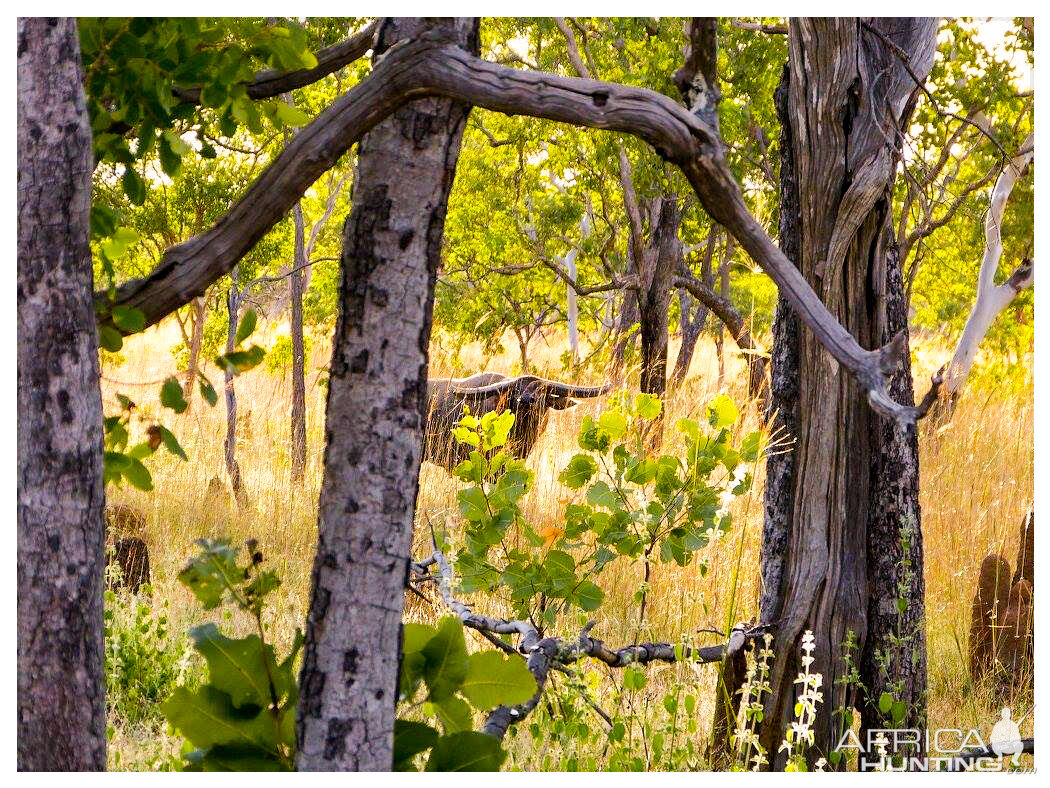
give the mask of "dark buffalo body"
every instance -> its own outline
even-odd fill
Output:
[[[471,414],[478,417],[493,411],[512,411],[515,419],[505,448],[512,456],[523,459],[528,456],[545,427],[550,409],[560,410],[576,406],[578,399],[602,396],[612,388],[608,385],[595,387],[575,386],[532,376],[522,376],[511,379],[498,373],[480,373],[470,377],[459,379],[435,379],[428,382],[428,411],[424,458],[451,471],[470,454],[471,447],[459,444],[453,439],[452,431],[463,416],[465,407],[469,407]]]

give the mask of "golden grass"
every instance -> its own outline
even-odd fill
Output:
[[[226,480],[223,458],[225,411],[221,388],[219,405],[211,409],[196,395],[190,413],[177,417],[157,404],[158,385],[121,385],[111,381],[159,381],[175,369],[168,348],[179,340],[171,321],[126,342],[124,364],[104,369],[103,392],[108,411],[116,412],[114,394],[121,391],[139,402],[139,431],[158,417],[177,435],[191,460],[184,463],[160,451],[150,462],[156,488],[150,495],[127,489],[109,490],[110,502],[126,502],[146,513],[155,600],[168,600],[173,629],[182,631],[204,619],[219,620],[221,613],[205,613],[175,578],[198,537],[226,536],[238,543],[255,536],[269,564],[284,581],[266,621],[273,640],[284,650],[305,618],[315,540],[323,435],[324,387],[313,384],[330,351],[326,340],[317,338],[307,373],[308,462],[305,483],[292,487],[289,478],[289,381],[259,368],[238,379],[238,458],[251,502],[250,512],[204,505],[204,493],[212,476]],[[921,439],[923,532],[925,541],[930,680],[930,727],[978,728],[985,734],[996,717],[987,688],[971,688],[965,658],[970,606],[978,563],[988,551],[1002,551],[1012,562],[1017,550],[1017,527],[1033,496],[1032,391],[1007,396],[974,385],[964,396],[951,425],[938,433],[924,428]],[[641,580],[641,568],[622,561],[608,567],[598,580],[607,595],[594,634],[613,645],[648,639],[673,641],[684,636],[706,643],[716,636],[698,632],[757,616],[759,539],[762,519],[761,465],[752,490],[733,504],[734,528],[704,552],[710,571],[702,578],[696,566],[654,565],[645,626],[640,631],[633,596]],[[557,473],[573,455],[576,434],[584,415],[600,411],[601,402],[588,401],[573,410],[555,413],[527,465],[535,472],[535,485],[524,507],[537,527],[557,520],[571,496],[557,481]],[[664,666],[651,669],[646,689],[630,702],[659,707],[664,691],[676,683],[694,686],[700,742],[705,740],[711,716],[714,667]],[[684,416],[697,416],[718,390],[714,344],[702,339],[687,384],[666,403],[669,425]],[[446,513],[454,523],[456,482],[438,467],[423,464],[417,514],[416,556],[429,553],[426,518],[438,523]],[[156,753],[177,751],[163,729],[132,729],[115,720],[111,749],[111,768],[146,768]],[[432,345],[432,374],[440,377],[485,369],[516,373],[518,353],[506,342],[508,352],[486,360],[473,345],[454,356],[439,336]],[[535,352],[540,373],[565,378],[559,359],[565,342],[555,336]],[[520,734],[510,747],[512,767],[542,768],[544,757]],[[739,403],[746,395],[740,359],[728,356],[724,391]],[[924,345],[915,355],[919,387],[943,357],[944,349]],[[441,608],[411,603],[407,615],[418,620],[441,616]],[[498,600],[474,600],[481,611],[496,615],[505,612]],[[758,425],[754,407],[744,407],[744,431]],[[248,622],[234,616],[226,625],[247,632]],[[557,764],[558,747],[546,749],[547,764]],[[264,338],[287,328],[260,326]],[[587,665],[589,674],[612,675],[602,667]],[[564,621],[567,636],[579,622]],[[592,372],[580,382],[598,380]]]

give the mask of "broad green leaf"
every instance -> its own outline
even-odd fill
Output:
[[[439,737],[439,732],[430,726],[423,723],[396,718],[394,730],[393,759],[395,770],[403,770],[409,766],[410,759],[419,753],[431,748],[437,741]]]
[[[473,729],[473,717],[470,707],[467,702],[457,695],[451,695],[440,702],[432,704],[435,713],[443,728],[443,732],[447,734]]]
[[[468,662],[462,623],[458,618],[450,616],[442,620],[435,636],[428,641],[421,652],[426,659],[424,678],[429,690],[428,701],[439,702],[455,693],[461,685],[467,674]]]
[[[113,306],[112,314],[112,318],[115,325],[120,329],[128,334],[135,333],[142,331],[145,325],[145,316],[143,312],[136,308],[121,305]]]
[[[184,413],[188,409],[188,404],[184,398],[181,384],[174,376],[170,376],[165,381],[162,386],[160,393],[160,399],[162,406],[172,409],[178,414]]]
[[[178,575],[179,581],[193,592],[206,610],[214,609],[220,603],[227,588],[242,576],[236,564],[236,550],[225,540],[202,540],[197,543],[203,548],[201,553],[191,558],[187,565]]]
[[[284,125],[294,127],[302,126],[310,121],[311,116],[299,108],[280,102],[276,102],[276,116]]]
[[[889,713],[894,702],[893,696],[888,692],[883,692],[880,696],[878,705],[880,711],[884,714]]]
[[[579,489],[593,478],[598,469],[597,463],[588,454],[576,454],[559,476],[559,480],[570,489]]]
[[[267,772],[290,771],[290,764],[263,748],[240,745],[216,745],[201,753],[199,765],[202,770],[208,772]]]
[[[275,723],[269,714],[258,709],[249,712],[239,712],[228,695],[207,683],[194,693],[181,685],[161,707],[166,718],[178,731],[196,747],[207,748],[217,745],[244,745],[256,747],[275,757],[281,756]]]
[[[487,710],[502,705],[512,705],[522,703],[536,692],[536,682],[522,658],[513,656],[507,657],[495,650],[470,654],[468,673],[459,691],[476,709]]]
[[[640,393],[635,400],[635,410],[640,417],[647,420],[655,419],[659,416],[662,410],[662,404],[658,396],[646,393]]]
[[[236,343],[239,344],[252,334],[256,327],[257,323],[257,316],[254,310],[248,309],[241,319],[236,332]]]
[[[153,490],[152,478],[150,473],[140,460],[129,457],[129,466],[121,472],[128,482],[138,489],[144,491],[148,492]]]
[[[125,193],[133,205],[140,206],[144,203],[146,195],[146,186],[143,180],[131,166],[126,166],[122,178],[122,186]]]
[[[574,593],[574,597],[576,602],[582,610],[589,612],[597,609],[601,604],[604,598],[604,593],[597,585],[590,581],[583,581],[578,587]]]
[[[168,451],[184,460],[188,460],[188,457],[172,432],[163,426],[157,425],[160,433],[163,444]]]
[[[707,412],[708,421],[714,428],[728,427],[735,423],[739,416],[738,410],[730,398],[724,395],[719,395],[708,405]]]
[[[252,635],[239,639],[228,638],[219,631],[215,624],[209,623],[192,628],[188,633],[196,649],[207,661],[211,685],[229,696],[234,706],[239,708],[248,705],[266,708],[272,703],[268,675],[277,675],[277,668],[273,647],[268,644],[264,646],[258,635]],[[279,699],[284,693],[285,687],[275,687]]]
[[[605,481],[597,481],[588,489],[587,496],[587,501],[593,505],[613,509],[619,508],[620,501],[615,492],[609,486]]]
[[[109,326],[99,326],[99,344],[106,351],[114,353],[118,352],[122,349],[123,343],[123,337],[119,331]]]
[[[740,445],[740,458],[747,462],[756,462],[761,448],[761,433],[757,430],[746,435]]]
[[[605,412],[599,417],[597,425],[599,429],[607,433],[612,440],[617,440],[622,437],[626,431],[627,425],[627,421],[624,415],[618,411],[613,410]]]
[[[487,502],[483,491],[477,486],[458,491],[457,498],[460,513],[464,518],[470,522],[480,522],[487,513]]]
[[[506,757],[498,739],[483,733],[472,731],[465,731],[443,736],[433,746],[426,767],[426,771],[448,772],[459,771],[498,771]]]

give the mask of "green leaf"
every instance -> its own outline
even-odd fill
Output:
[[[158,152],[159,158],[163,172],[170,177],[174,177],[178,172],[181,166],[182,160],[181,156],[173,149],[167,134],[165,134],[158,139]]]
[[[235,583],[241,572],[236,565],[236,552],[226,540],[201,540],[197,543],[203,548],[201,553],[191,558],[184,569],[178,575],[178,580],[192,592],[207,610],[213,609],[221,603],[223,595],[229,586]]]
[[[280,102],[276,102],[275,112],[277,119],[286,126],[297,127],[307,124],[310,120],[311,116],[299,108]]]
[[[211,383],[201,373],[199,384],[199,389],[202,396],[209,405],[209,406],[214,407],[217,403],[218,398],[217,393]]]
[[[599,418],[597,424],[598,428],[606,433],[612,440],[616,440],[623,436],[627,428],[627,421],[624,415],[618,411],[613,410],[603,413]]]
[[[574,599],[581,609],[588,612],[595,610],[600,606],[604,598],[604,593],[597,585],[590,581],[583,581],[578,587],[574,594]]]
[[[144,203],[146,195],[146,186],[143,180],[131,166],[126,166],[122,178],[122,186],[125,193],[133,205],[140,206]]]
[[[498,739],[487,734],[473,731],[465,731],[443,736],[434,744],[426,766],[426,771],[448,772],[455,771],[498,771],[506,757]]]
[[[904,719],[907,709],[906,704],[902,701],[894,701],[891,707],[891,718],[895,724],[900,723]]]
[[[740,458],[747,462],[756,462],[761,448],[761,433],[757,430],[746,435],[740,446]]]
[[[413,756],[430,748],[436,743],[439,737],[438,731],[430,726],[423,723],[396,718],[394,730],[393,759],[395,770],[403,770]],[[398,769],[399,765],[403,769]]]
[[[208,663],[210,684],[228,695],[234,705],[238,708],[249,705],[265,708],[272,703],[268,676],[278,674],[273,646],[264,645],[258,635],[252,635],[239,639],[231,639],[222,634],[213,622],[192,628],[188,633],[196,649]],[[287,687],[275,687],[279,699]]]
[[[559,476],[559,480],[570,489],[579,489],[593,478],[598,469],[597,463],[588,454],[576,454]]]
[[[162,406],[172,409],[178,414],[185,412],[188,408],[188,404],[184,398],[181,384],[174,376],[170,376],[165,381],[162,386],[160,394],[160,399]]]
[[[473,487],[460,490],[457,494],[457,499],[460,513],[464,518],[470,522],[479,522],[484,518],[487,512],[487,502],[483,491],[477,487]]]
[[[145,326],[145,316],[143,312],[137,308],[119,305],[113,307],[112,313],[112,319],[114,324],[125,333],[130,334],[139,332],[143,330]]]
[[[444,733],[449,734],[473,729],[473,717],[470,707],[466,701],[457,695],[452,695],[440,702],[432,704],[436,715],[443,727]]]
[[[214,745],[206,751],[201,751],[199,765],[202,770],[208,772],[266,772],[291,771],[291,765],[282,758],[263,748],[243,745]]]
[[[735,423],[739,416],[738,410],[730,398],[724,395],[719,395],[708,405],[707,414],[708,420],[712,427],[718,428],[730,426]]]
[[[168,144],[173,152],[179,156],[184,156],[190,153],[192,149],[175,131],[168,129],[163,131],[163,135]]]
[[[140,460],[133,458],[129,458],[129,466],[121,472],[130,484],[140,490],[148,492],[153,490],[153,485],[151,475],[147,468],[142,464]]]
[[[172,432],[163,426],[157,425],[160,433],[163,444],[168,451],[186,461],[188,460],[188,457],[176,438]]]
[[[536,692],[536,681],[527,668],[524,660],[519,657],[506,657],[498,651],[492,650],[472,654],[468,659],[469,665],[467,675],[459,691],[478,710],[487,710],[500,705],[511,705],[522,703]]]
[[[248,309],[241,319],[236,332],[236,343],[239,344],[245,340],[255,330],[257,323],[257,316],[254,310]]]
[[[655,419],[659,416],[662,410],[662,404],[658,396],[646,393],[640,393],[635,400],[635,410],[640,417],[647,420]]]
[[[885,714],[889,713],[894,701],[893,696],[888,692],[884,692],[880,695],[879,702],[879,709],[881,713]]]
[[[280,748],[276,737],[277,733],[270,715],[257,709],[246,712],[239,712],[231,701],[230,696],[209,684],[202,687],[195,693],[180,685],[161,708],[166,718],[178,731],[196,747],[207,748],[217,745],[244,745],[256,747],[274,757],[280,757]]]
[[[253,345],[247,350],[235,351],[216,357],[215,364],[225,372],[228,372],[235,376],[250,370],[262,362],[266,351],[257,345]]]
[[[600,506],[610,509],[619,509],[620,501],[616,494],[605,481],[599,481],[592,484],[587,493],[587,501],[593,505]]]
[[[462,624],[458,618],[449,616],[443,619],[439,625],[437,633],[427,643],[421,652],[427,660],[424,670],[424,679],[429,690],[428,701],[439,702],[455,693],[464,681],[469,667]]]
[[[407,623],[403,625],[402,646],[402,650],[404,654],[422,651],[427,642],[437,634],[437,630],[433,627],[427,625],[416,623]]]
[[[123,337],[121,333],[112,327],[108,326],[99,326],[99,341],[100,345],[104,350],[114,353],[118,352],[122,349],[123,343]]]

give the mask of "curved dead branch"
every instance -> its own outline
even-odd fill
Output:
[[[482,728],[484,732],[502,739],[511,725],[521,721],[535,708],[541,698],[550,670],[560,670],[585,657],[591,657],[615,668],[622,668],[632,664],[646,664],[657,661],[671,663],[682,660],[701,663],[717,662],[742,652],[750,641],[763,635],[768,627],[734,628],[726,643],[703,647],[679,646],[669,643],[645,643],[611,648],[589,634],[597,622],[589,621],[575,640],[543,635],[531,622],[490,617],[474,613],[468,605],[456,599],[452,589],[453,571],[442,553],[435,545],[431,558],[411,563],[410,567],[417,580],[428,579],[435,583],[447,607],[460,618],[464,625],[481,633],[505,651],[518,653],[526,657],[526,665],[538,685],[536,693],[522,704],[498,707],[489,713]],[[489,637],[495,634],[518,634],[519,640],[516,648],[497,638]],[[430,573],[431,566],[437,566],[437,576]]]
[[[115,304],[137,307],[144,313],[147,327],[196,297],[228,271],[284,215],[312,183],[373,126],[402,105],[419,97],[444,97],[508,114],[525,115],[637,136],[682,170],[709,216],[724,226],[776,283],[784,297],[831,355],[859,381],[876,411],[905,423],[914,421],[916,408],[895,403],[887,392],[887,375],[895,368],[906,347],[903,335],[882,348],[866,351],[834,317],[749,211],[724,156],[724,147],[716,130],[667,96],[648,90],[599,81],[512,69],[477,58],[431,33],[392,48],[379,60],[371,74],[299,132],[226,215],[205,233],[169,249],[151,275],[118,287]],[[100,323],[111,325],[111,306],[100,293]]]

